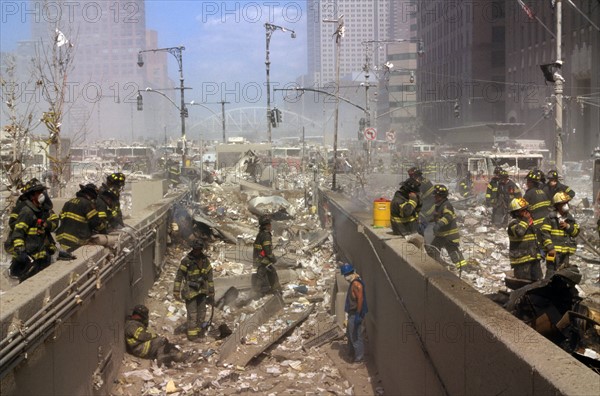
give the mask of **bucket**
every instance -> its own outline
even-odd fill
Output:
[[[391,205],[391,201],[385,198],[379,198],[373,201],[373,227],[391,227],[391,215],[390,211]]]

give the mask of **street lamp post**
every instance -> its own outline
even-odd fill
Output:
[[[323,22],[333,23],[337,23],[337,28],[334,34],[336,42],[336,104],[334,116],[334,131],[333,154],[332,186],[332,190],[336,190],[337,160],[337,149],[338,131],[339,109],[339,84],[340,64],[341,40],[344,36],[345,30],[343,15],[335,20],[323,19]]]
[[[279,30],[283,32],[291,31],[291,38],[295,38],[297,34],[293,30],[280,26],[268,23],[265,23],[264,26],[266,30],[266,58],[265,62],[266,68],[267,111],[268,140],[270,144],[272,141],[271,109],[270,94],[270,49],[269,51],[270,41],[271,37],[274,31]]]
[[[221,104],[221,117],[222,125],[223,143],[226,143],[226,125],[225,118],[225,104],[231,103],[226,101],[222,100],[218,102],[210,102],[208,103],[217,104]],[[187,105],[194,105],[203,107],[208,110],[212,112],[214,115],[218,116],[218,114],[213,110],[203,104],[196,102],[192,100],[189,104],[188,102]]]
[[[180,110],[181,124],[182,152],[182,168],[186,166],[187,154],[186,132],[185,125],[185,119],[187,116],[187,111],[185,106],[184,91],[185,90],[183,72],[182,51],[186,49],[183,45],[182,46],[174,47],[145,50],[140,50],[138,53],[138,66],[142,67],[144,64],[142,53],[147,52],[167,52],[174,56],[178,62],[180,81],[180,106],[175,106]],[[167,97],[164,93],[163,96]],[[158,92],[157,90],[152,92]]]

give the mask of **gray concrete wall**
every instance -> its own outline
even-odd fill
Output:
[[[327,206],[332,215],[334,238],[339,254],[354,265],[365,280],[369,310],[366,321],[369,348],[368,353],[375,363],[383,382],[386,394],[403,395],[467,394],[546,395],[553,394],[600,395],[600,377],[559,348],[462,281],[401,237],[392,236],[389,230],[371,228],[371,213],[362,212],[339,194],[329,194]]]
[[[3,354],[0,359],[4,359],[13,351],[18,351],[17,360],[6,360],[0,369],[2,395],[93,395],[108,394],[120,364],[125,349],[123,325],[125,317],[137,303],[142,303],[162,266],[166,247],[168,216],[173,201],[181,199],[181,194],[164,198],[133,215],[127,222],[135,231],[120,234],[120,245],[112,250],[99,246],[85,246],[74,252],[77,257],[75,261],[61,261],[1,295],[0,333]],[[26,323],[39,312],[46,317],[40,326]],[[18,342],[13,347],[6,347],[24,336],[28,343]]]

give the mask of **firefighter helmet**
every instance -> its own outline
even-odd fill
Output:
[[[123,173],[119,172],[115,172],[108,176],[107,177],[107,184],[110,185],[115,185],[124,186],[125,182],[125,176]]]
[[[37,178],[33,178],[30,180],[21,188],[21,193],[24,194],[28,194],[33,192],[42,191],[48,188],[42,184]]]
[[[444,185],[440,184],[436,184],[434,187],[434,189],[433,194],[436,195],[444,197],[447,197],[449,193],[448,188]]]
[[[559,178],[558,172],[555,170],[550,170],[547,175],[549,180],[558,180]]]
[[[422,170],[417,167],[412,167],[407,170],[408,175],[412,178],[418,178],[423,176]]]
[[[513,212],[528,208],[529,204],[524,198],[514,198],[510,203],[509,208],[509,212]]]
[[[499,173],[499,177],[503,179],[507,179],[509,178],[509,174],[507,170],[502,169]]]
[[[497,176],[499,176],[501,171],[503,170],[500,166],[496,166],[494,169],[493,174]]]
[[[420,183],[416,180],[412,178],[409,178],[403,182],[401,186],[403,188],[407,191],[410,192],[418,193],[420,189]]]
[[[541,175],[539,170],[535,169],[529,171],[526,177],[526,179],[530,181],[537,182],[541,181]]]
[[[95,184],[91,183],[89,183],[84,185],[82,184],[79,185],[80,189],[80,191],[87,195],[92,199],[96,199],[98,195],[98,189]]]
[[[351,264],[347,263],[344,263],[340,268],[341,273],[344,277],[355,272],[354,268]]]
[[[147,322],[149,318],[149,309],[144,305],[139,304],[141,305],[136,305],[133,310],[132,315],[138,315],[145,322]]]
[[[560,204],[568,202],[571,200],[571,197],[566,193],[562,191],[559,191],[553,196],[552,201],[553,204]]]
[[[268,215],[263,215],[259,217],[259,226],[264,226],[268,224],[271,224],[271,217]]]

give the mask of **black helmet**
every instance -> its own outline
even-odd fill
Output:
[[[80,193],[81,192],[87,195],[92,199],[96,199],[98,195],[98,189],[95,184],[91,183],[89,183],[84,185],[82,184],[79,185],[80,189]]]
[[[264,226],[268,224],[271,224],[271,217],[267,215],[263,215],[259,217],[259,226]]]
[[[144,305],[139,304],[141,305],[136,305],[133,310],[132,315],[138,315],[142,319],[143,323],[147,324],[149,320],[149,309]]]
[[[401,185],[401,188],[409,192],[419,193],[420,189],[420,184],[419,182],[412,178],[408,178],[408,179],[404,181]]]
[[[501,172],[503,169],[502,167],[498,166],[497,165],[494,169],[493,174],[497,176],[499,176]]]
[[[547,174],[549,180],[558,180],[559,178],[558,172],[555,170],[550,170]]]
[[[23,194],[27,194],[39,191],[42,191],[48,189],[36,178],[32,178],[31,180],[24,185],[21,189],[21,193]]]
[[[412,178],[418,178],[423,176],[422,170],[417,167],[412,167],[407,170],[408,175]]]
[[[124,186],[125,182],[125,175],[119,171],[107,176],[107,184],[110,185],[115,185]]]
[[[527,175],[526,178],[528,181],[539,182],[541,181],[541,175],[539,170],[535,169],[534,170],[530,170]]]
[[[498,176],[502,179],[507,179],[509,178],[509,174],[507,170],[502,169],[499,173]]]
[[[204,240],[200,238],[196,238],[190,242],[190,247],[193,249],[203,249],[205,248],[205,244]]]
[[[434,189],[433,194],[436,195],[444,197],[447,197],[449,193],[448,188],[444,185],[440,184],[436,184],[434,187]]]

